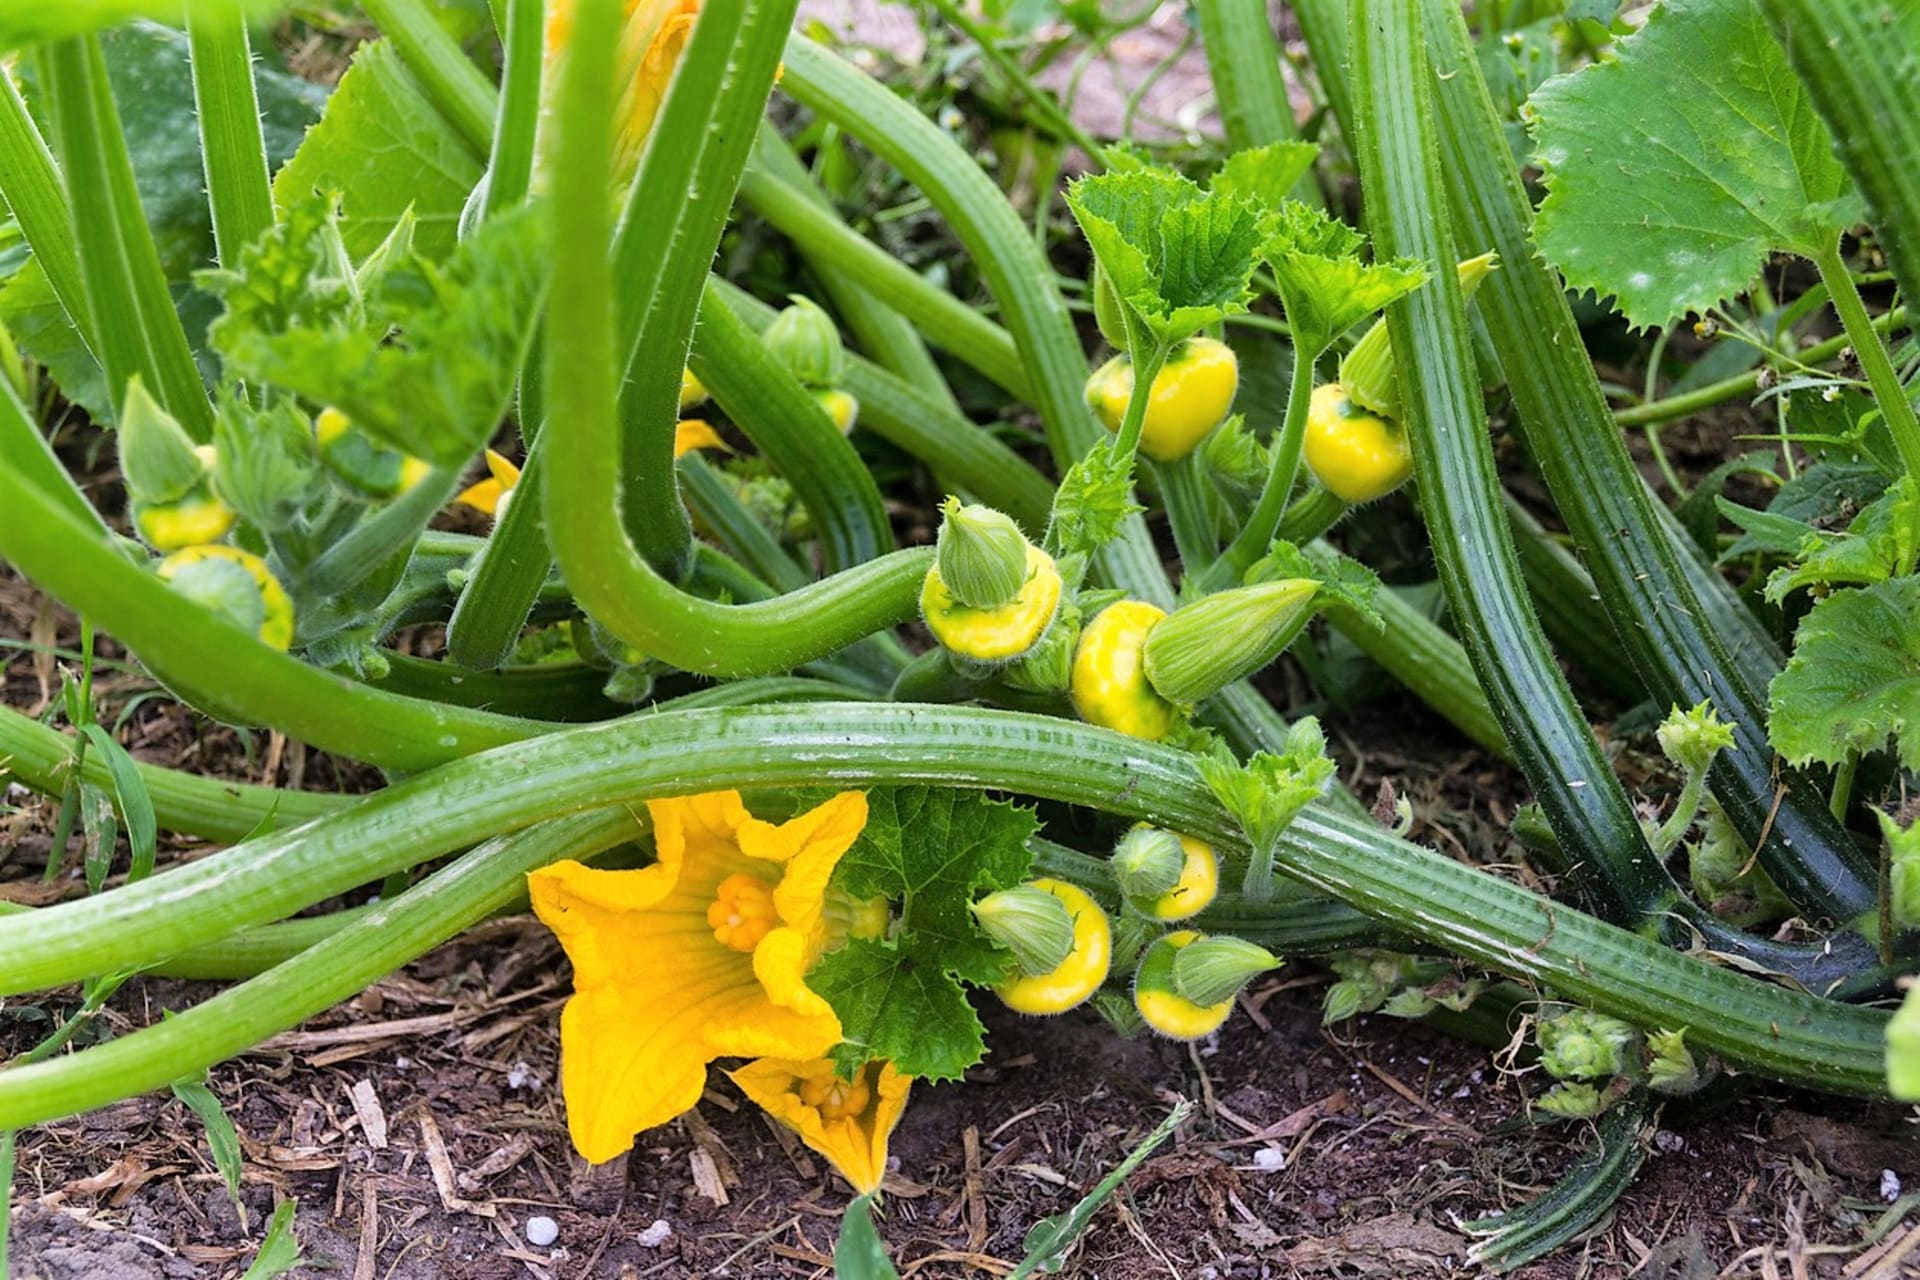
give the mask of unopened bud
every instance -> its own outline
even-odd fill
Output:
[[[1560,1083],[1547,1092],[1535,1103],[1543,1110],[1569,1119],[1587,1119],[1599,1115],[1605,1108],[1605,1099],[1591,1083]]]
[[[776,317],[762,335],[766,345],[803,384],[811,388],[830,388],[838,385],[845,372],[845,351],[838,329],[832,318],[807,297],[793,295],[789,306]]]
[[[995,942],[1011,951],[1020,970],[1031,977],[1051,973],[1063,963],[1074,947],[1074,924],[1070,909],[1060,898],[1030,884],[992,893],[971,905],[971,911],[984,932]]]
[[[1339,367],[1338,381],[1343,384],[1352,400],[1372,412],[1396,420],[1402,409],[1394,358],[1384,318],[1376,321],[1342,360]],[[1498,266],[1497,254],[1489,252],[1458,263],[1457,276],[1464,295],[1470,299],[1484,279]]]
[[[957,498],[949,497],[942,507],[944,517],[937,541],[937,563],[942,581],[955,600],[973,609],[993,609],[1017,598],[1028,577],[1028,542],[1018,527],[1006,514],[982,505],[962,505]]]
[[[1281,961],[1264,948],[1243,939],[1227,936],[1211,936],[1202,938],[1179,950],[1173,957],[1173,984],[1178,994],[1198,1005],[1213,1006],[1231,999],[1253,978],[1280,966]]]
[[[1311,616],[1320,584],[1312,579],[1286,579],[1218,592],[1182,607],[1153,626],[1144,644],[1144,667],[1148,680],[1163,699],[1187,707],[1269,664],[1299,635]]]
[[[1685,712],[1674,706],[1656,730],[1656,738],[1664,755],[1692,776],[1706,772],[1718,752],[1734,747],[1733,729],[1715,715],[1710,702],[1703,701]]]
[[[129,380],[120,418],[118,447],[120,466],[134,501],[145,504],[170,504],[187,496],[202,480],[209,465],[180,424],[147,392],[137,375]]]
[[[1653,1031],[1646,1036],[1649,1055],[1647,1083],[1655,1091],[1672,1094],[1689,1093],[1699,1084],[1700,1076],[1696,1061],[1684,1042],[1685,1028],[1677,1031]]]
[[[1122,892],[1129,900],[1152,900],[1168,892],[1177,884],[1184,862],[1184,853],[1178,836],[1171,832],[1143,824],[1133,827],[1116,845],[1110,863],[1111,874]]]
[[[1620,1073],[1626,1065],[1628,1049],[1638,1035],[1634,1027],[1622,1020],[1576,1007],[1541,1020],[1536,1031],[1543,1069],[1557,1079],[1586,1080],[1609,1077]]]

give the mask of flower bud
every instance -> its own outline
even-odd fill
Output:
[[[762,335],[767,346],[796,378],[810,388],[821,389],[837,387],[845,372],[844,347],[836,324],[821,308],[804,296],[792,295],[788,306],[775,318]]]
[[[1055,971],[1073,950],[1074,925],[1070,909],[1061,899],[1042,889],[1026,885],[991,893],[969,907],[982,929],[994,942],[1012,952],[1021,972],[1032,977]]]
[[[154,401],[137,376],[130,378],[120,418],[118,446],[120,466],[133,500],[143,504],[170,504],[185,497],[203,480],[208,463],[176,419]]]
[[[1035,1015],[1056,1014],[1078,1006],[1095,993],[1106,980],[1114,952],[1113,930],[1106,912],[1085,890],[1065,881],[1043,878],[1021,887],[1051,895],[1064,906],[1071,920],[1071,947],[1054,969],[1037,974],[1021,972],[994,987],[997,995],[1016,1012]]]
[[[1236,936],[1203,937],[1175,953],[1172,967],[1174,987],[1183,996],[1198,1005],[1209,1006],[1230,1000],[1254,977],[1279,967],[1282,962],[1264,948]]]
[[[1018,527],[1007,515],[983,505],[962,505],[956,497],[949,497],[942,506],[944,517],[937,541],[937,561],[941,577],[954,599],[971,608],[992,610],[1017,598],[1027,578],[1028,542]]]
[[[1178,882],[1185,859],[1179,835],[1143,823],[1130,829],[1115,847],[1109,866],[1115,882],[1129,900],[1154,900],[1171,890]]]
[[[294,635],[293,607],[286,591],[261,558],[228,545],[193,546],[173,553],[160,562],[155,571],[170,587],[258,637],[266,645],[285,652],[290,646]]]
[[[1129,349],[1123,305],[1113,287],[1110,277],[1096,260],[1092,276],[1091,287],[1096,321],[1099,331],[1109,344],[1117,350],[1124,351]]]
[[[1323,998],[1322,1019],[1324,1024],[1329,1025],[1346,1020],[1366,1010],[1372,993],[1366,984],[1354,979],[1343,979],[1329,985]]]
[[[1703,701],[1686,712],[1674,706],[1656,730],[1656,738],[1664,755],[1692,776],[1706,773],[1719,751],[1734,747],[1733,729],[1715,715],[1710,702]]]
[[[1535,1103],[1543,1110],[1569,1119],[1587,1119],[1598,1115],[1606,1109],[1606,1100],[1591,1083],[1562,1083],[1554,1086]]]
[[[1613,1076],[1623,1072],[1628,1060],[1628,1050],[1638,1036],[1636,1029],[1622,1020],[1580,1008],[1572,1008],[1541,1020],[1536,1029],[1536,1038],[1541,1051],[1541,1066],[1556,1079],[1588,1080]]]
[[[1272,662],[1301,632],[1311,615],[1320,584],[1313,579],[1285,579],[1216,593],[1183,606],[1151,628],[1144,644],[1144,667],[1148,679],[1160,696],[1177,705],[1192,705]]]
[[[1340,362],[1338,377],[1353,401],[1372,412],[1387,418],[1399,418],[1401,403],[1394,360],[1386,324],[1383,318],[1376,321]],[[1458,264],[1457,275],[1465,296],[1471,298],[1481,283],[1497,266],[1497,255],[1490,251]]]
[[[1684,1043],[1685,1028],[1676,1031],[1654,1031],[1647,1034],[1647,1046],[1649,1053],[1647,1084],[1656,1091],[1671,1094],[1691,1093],[1701,1080],[1695,1059]]]
[[[1218,1001],[1203,1004],[1184,994],[1175,971],[1181,953],[1208,940],[1194,931],[1178,931],[1159,938],[1145,949],[1135,976],[1134,1005],[1149,1028],[1174,1039],[1195,1040],[1212,1033],[1224,1023],[1233,1009],[1232,991]]]

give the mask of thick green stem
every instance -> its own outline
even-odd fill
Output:
[[[504,60],[503,81],[492,134],[484,212],[487,217],[518,207],[527,197],[534,165],[545,52],[542,0],[508,0],[504,35]]]
[[[1217,591],[1234,584],[1245,571],[1266,552],[1286,510],[1301,457],[1314,382],[1314,365],[1320,353],[1306,353],[1295,349],[1288,402],[1281,433],[1271,447],[1270,471],[1252,513],[1242,528],[1216,562],[1201,576],[1200,585],[1205,591]]]
[[[1299,138],[1299,134],[1280,66],[1281,52],[1265,0],[1200,0],[1194,5],[1229,146],[1236,151]],[[1321,207],[1325,203],[1311,170],[1297,181],[1291,194],[1312,206]]]
[[[418,77],[430,98],[476,156],[485,157],[490,151],[495,113],[495,90],[423,0],[361,0],[361,8],[395,47],[410,70]]]
[[[1218,551],[1217,525],[1205,476],[1201,473],[1198,453],[1190,453],[1169,463],[1148,465],[1158,487],[1184,573],[1190,575],[1202,570],[1214,559]]]
[[[0,192],[74,328],[91,350],[96,350],[71,213],[66,196],[64,180],[50,150],[10,76],[0,76]]]
[[[252,57],[244,16],[238,11],[193,5],[187,13],[192,75],[203,159],[219,262],[230,270],[238,267],[240,251],[274,223],[268,164],[253,75]]]
[[[1135,456],[1144,428],[1146,412],[1152,397],[1153,385],[1166,363],[1170,348],[1156,340],[1149,339],[1135,344],[1132,369],[1133,381],[1130,396],[1118,430],[1114,450],[1115,457],[1130,459]]]
[[[1086,726],[1015,713],[919,706],[821,704],[802,708],[684,712],[564,731],[522,746],[452,764],[287,835],[266,838],[108,893],[35,912],[0,932],[0,990],[33,989],[181,951],[481,838],[523,829],[557,815],[724,787],[855,786],[915,783],[1008,790],[1150,821],[1206,839],[1233,859],[1248,852],[1237,826],[1202,782],[1189,754]],[[1375,825],[1314,808],[1297,818],[1280,842],[1276,857],[1283,871],[1425,942],[1645,1026],[1689,1028],[1689,1043],[1767,1076],[1842,1092],[1882,1091],[1882,1012],[1828,1002],[1683,955],[1387,834]],[[42,1120],[144,1087],[148,1044],[202,1043],[199,1035],[112,1042],[99,1068],[89,1052],[31,1073],[0,1073],[0,1127]],[[250,1020],[197,1051],[217,1057],[245,1046],[287,1016],[270,998],[220,1006],[220,1017]],[[420,939],[382,919],[330,953],[334,959],[380,938],[403,950]]]
[[[1920,420],[1882,341],[1873,329],[1871,319],[1836,244],[1814,260],[1846,335],[1862,367],[1908,476],[1920,485]]]

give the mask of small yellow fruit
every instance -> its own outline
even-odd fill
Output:
[[[1228,416],[1238,385],[1237,358],[1227,345],[1211,338],[1193,337],[1176,347],[1154,380],[1145,413],[1139,449],[1143,455],[1160,462],[1172,462],[1187,455]],[[1090,377],[1086,390],[1086,400],[1109,431],[1119,432],[1133,390],[1134,378],[1131,362],[1124,354],[1105,363]]]
[[[236,521],[236,512],[203,484],[197,491],[175,502],[151,505],[135,505],[135,520],[140,536],[158,551],[168,552],[218,541],[232,529]]]
[[[1083,631],[1072,665],[1070,695],[1076,711],[1085,721],[1147,740],[1161,740],[1173,729],[1177,714],[1174,706],[1154,691],[1145,674],[1144,651],[1147,634],[1165,615],[1163,610],[1141,601],[1121,600],[1101,611]]]
[[[859,405],[854,397],[842,390],[831,389],[814,392],[816,400],[843,435],[850,434],[857,422]]]
[[[1204,910],[1217,896],[1219,884],[1218,862],[1212,847],[1205,842],[1182,834],[1179,839],[1184,859],[1178,880],[1170,890],[1142,906],[1143,911],[1152,918],[1164,922],[1184,921]]]
[[[1031,887],[1043,890],[1063,902],[1074,917],[1074,943],[1066,958],[1052,972],[1034,976],[1020,975],[994,988],[1002,1001],[1017,1012],[1029,1014],[1056,1014],[1082,1004],[1106,979],[1111,962],[1112,936],[1110,921],[1098,903],[1080,887],[1053,878],[1031,881]]]
[[[294,634],[294,613],[292,603],[284,588],[261,558],[248,552],[226,545],[189,546],[168,556],[157,566],[156,571],[162,580],[171,582],[179,573],[193,565],[216,559],[231,561],[246,571],[259,591],[263,611],[257,635],[262,642],[273,648],[284,652],[290,647]]]
[[[920,601],[924,619],[938,641],[951,652],[983,662],[1004,662],[1017,658],[1035,646],[1052,622],[1059,604],[1063,584],[1051,557],[1031,543],[1027,549],[1028,580],[1011,603],[987,609],[970,608],[956,600],[941,577],[937,563],[930,567],[922,589]]]
[[[1174,987],[1173,965],[1177,952],[1203,937],[1197,931],[1185,930],[1168,934],[1152,943],[1143,956],[1137,973],[1134,996],[1136,1008],[1149,1027],[1163,1035],[1180,1040],[1200,1039],[1218,1029],[1230,1015],[1235,1001],[1231,997],[1215,1005],[1200,1005],[1179,994]]]
[[[1413,460],[1406,434],[1396,422],[1371,414],[1354,402],[1340,383],[1320,385],[1312,394],[1303,448],[1305,460],[1324,488],[1348,503],[1362,503],[1382,497],[1401,486],[1412,474]]]

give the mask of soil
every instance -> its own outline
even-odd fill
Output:
[[[303,1277],[426,1280],[827,1276],[847,1187],[719,1078],[696,1112],[645,1137],[630,1158],[591,1169],[570,1152],[557,1085],[557,1014],[568,986],[564,958],[537,923],[517,916],[475,929],[308,1024],[211,1073],[209,1083],[237,1127],[245,1163],[239,1202],[227,1195],[199,1120],[171,1095],[151,1095],[19,1134],[10,1223],[12,1275],[23,1280],[195,1280],[243,1273],[278,1202],[294,1201]],[[1302,961],[1250,992],[1220,1035],[1195,1045],[1118,1038],[1089,1013],[1026,1020],[984,1000],[992,1055],[962,1083],[919,1087],[894,1139],[881,1231],[906,1277],[1004,1275],[1034,1223],[1073,1205],[1181,1098],[1196,1111],[1095,1217],[1066,1274],[1098,1278],[1413,1277],[1473,1274],[1463,1222],[1522,1203],[1551,1184],[1592,1137],[1584,1125],[1528,1122],[1541,1083],[1499,1054],[1413,1023],[1369,1015],[1329,1029],[1319,1019],[1323,971]],[[1919,1276],[1919,1145],[1906,1112],[1755,1086],[1710,1120],[1658,1129],[1639,1177],[1592,1235],[1515,1274],[1532,1279]],[[1384,780],[1415,805],[1416,838],[1477,862],[1509,861],[1504,834],[1524,787],[1419,707],[1391,700],[1326,717],[1346,783],[1371,801]],[[158,699],[138,672],[106,670],[97,684],[134,755],[157,764],[284,786],[364,791],[378,776],[269,735],[247,738]],[[53,806],[10,790],[0,811],[0,897],[39,904],[81,892],[75,867],[41,885]],[[1118,114],[1141,73],[1181,44],[1176,7],[1088,79],[1083,112]],[[0,641],[75,645],[73,620],[0,567]],[[119,1034],[208,996],[215,986],[153,979],[130,982],[110,1003],[98,1030]],[[1189,51],[1163,80],[1142,121],[1190,130],[1206,118],[1204,69]],[[79,1002],[73,990],[0,1003],[0,1061],[32,1043]],[[59,695],[52,657],[0,648],[0,697],[34,714]],[[814,16],[863,26],[912,21],[865,0],[808,0]],[[1722,432],[1696,442],[1689,431],[1668,436],[1684,468],[1725,448]],[[550,1246],[529,1243],[535,1215],[559,1224]],[[192,843],[163,850],[164,859],[195,856]]]

